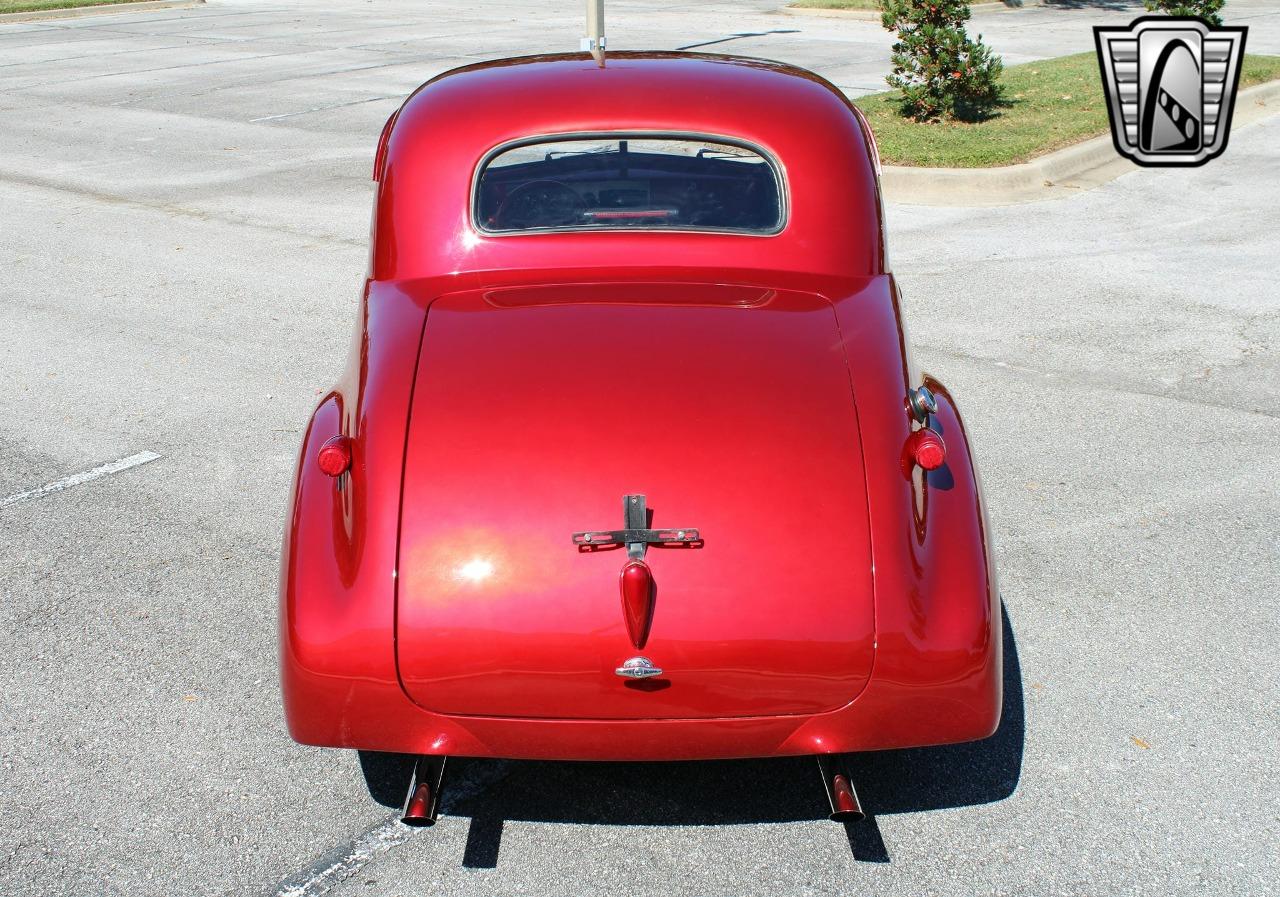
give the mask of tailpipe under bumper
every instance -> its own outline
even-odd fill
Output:
[[[843,759],[840,755],[820,755],[817,759],[830,806],[830,820],[844,823],[862,821],[865,815]]]
[[[446,758],[442,756],[421,756],[415,761],[413,772],[400,821],[406,825],[416,827],[428,827],[435,824],[438,813],[445,762]]]

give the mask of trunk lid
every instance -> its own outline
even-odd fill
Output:
[[[875,620],[864,475],[851,387],[833,310],[821,296],[781,290],[698,284],[604,284],[517,288],[446,295],[430,306],[411,408],[403,498],[397,604],[397,656],[403,687],[418,704],[436,712],[467,715],[588,719],[737,717],[822,712],[855,699],[870,675]],[[651,629],[642,649],[629,638],[618,585],[627,550],[579,550],[573,532],[623,529],[623,495],[646,494],[653,528],[697,527],[703,540],[697,547],[651,546],[645,555],[656,585]],[[639,682],[617,676],[615,670],[637,654],[650,658],[665,674]]]

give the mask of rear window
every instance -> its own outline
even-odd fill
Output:
[[[475,219],[482,232],[498,233],[561,230],[694,230],[770,234],[781,230],[784,215],[780,174],[770,157],[744,145],[693,138],[612,135],[525,143],[498,151],[485,160],[475,185]]]

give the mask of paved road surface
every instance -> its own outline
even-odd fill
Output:
[[[1274,271],[1280,236],[1280,116],[1233,135],[1227,155],[1200,170],[1132,173],[1096,191],[1049,203],[983,210],[891,207],[891,243],[921,359],[961,397],[987,482],[1010,632],[1007,721],[996,738],[973,746],[866,756],[858,780],[874,821],[846,831],[820,818],[823,796],[806,760],[674,766],[461,763],[451,813],[432,831],[382,850],[402,837],[370,790],[354,754],[293,746],[280,723],[274,661],[274,580],[284,492],[303,422],[343,359],[364,259],[373,139],[397,100],[429,75],[477,58],[574,46],[578,3],[476,4],[212,0],[205,8],[0,27],[0,498],[146,450],[160,459],[0,511],[0,894],[275,894],[279,882],[360,895],[513,894],[1265,894],[1277,892],[1277,633],[1280,292]],[[854,92],[879,88],[890,39],[872,23],[778,16],[769,0],[685,4],[650,0],[610,4],[614,46],[689,46],[765,55],[809,65]],[[1010,62],[1090,48],[1088,25],[1131,18],[1134,8],[994,12],[977,25]],[[1274,3],[1232,1],[1256,51],[1280,52],[1280,12]],[[315,878],[320,866],[351,852],[372,860],[347,877]]]

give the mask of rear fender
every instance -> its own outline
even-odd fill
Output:
[[[903,460],[906,441],[917,427],[905,404],[908,390],[921,384],[915,380],[903,331],[897,289],[888,275],[835,303],[846,353],[850,361],[865,464],[875,577],[876,655],[871,681],[857,702],[860,720],[875,720],[874,730],[840,731],[836,722],[817,717],[798,730],[788,743],[794,751],[806,747],[821,753],[823,744],[840,743],[843,750],[901,747],[978,739],[994,733],[999,721],[1002,685],[1000,614],[985,505],[963,421],[949,390],[928,375],[922,380],[937,396],[938,410],[929,423],[946,440],[946,462],[929,473]]]
[[[375,283],[365,291],[347,369],[336,388],[321,401],[306,430],[290,498],[280,580],[280,636],[281,670],[286,718],[293,738],[304,743],[340,744],[353,726],[368,726],[368,720],[356,721],[385,700],[401,701],[394,656],[394,598],[399,500],[408,406],[427,308],[391,284]],[[322,444],[337,434],[353,439],[353,462],[349,472],[335,479],[324,474],[314,460]]]

